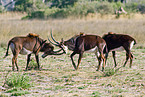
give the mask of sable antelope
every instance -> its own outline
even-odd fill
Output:
[[[132,46],[136,44],[136,40],[130,36],[128,35],[120,34],[116,34],[112,32],[108,32],[108,34],[106,34],[102,37],[106,42],[108,50],[108,52],[111,52],[112,51],[114,61],[115,65],[116,68],[117,65],[115,57],[115,51],[120,51],[125,50],[126,52],[126,60],[123,66],[125,67],[126,64],[129,58],[130,58],[130,69],[132,65],[133,56],[131,52],[131,48],[134,47]],[[107,61],[108,54],[107,52],[105,56],[106,58]],[[105,51],[104,52],[105,54]]]
[[[98,67],[97,71],[98,70],[99,70],[101,65],[102,65],[103,62],[102,72],[104,70],[105,66],[105,58],[103,54],[103,51],[106,45],[106,44],[105,40],[100,37],[101,36],[93,35],[85,35],[81,33],[80,35],[77,35],[66,41],[63,41],[63,39],[60,43],[55,40],[52,35],[52,34],[51,32],[51,37],[57,44],[54,45],[61,47],[62,48],[64,48],[64,50],[68,50],[67,49],[67,48],[72,51],[73,51],[73,52],[70,57],[71,57],[72,63],[75,69],[77,70],[79,67],[79,65],[80,63],[84,52],[90,52],[95,53],[95,54],[97,57],[99,62]],[[74,60],[73,59],[73,57],[75,54],[79,54],[78,63],[76,67]],[[48,40],[52,43],[49,39]],[[68,51],[64,51],[66,52]]]
[[[18,54],[28,55],[27,57],[27,61],[26,70],[28,69],[28,65],[30,61],[30,58],[32,53],[35,54],[36,61],[38,66],[38,69],[40,69],[39,60],[38,53],[40,52],[44,52],[44,54],[42,56],[43,58],[47,56],[48,55],[57,55],[57,53],[55,53],[60,51],[61,50],[54,52],[54,50],[53,52],[54,48],[50,43],[46,43],[46,40],[41,39],[38,35],[33,33],[29,33],[27,36],[23,36],[17,37],[12,38],[8,43],[6,55],[5,54],[4,58],[8,56],[9,47],[11,48],[13,56],[12,61],[12,69],[14,72],[14,64],[15,64],[17,68],[17,72],[19,69],[17,64],[17,60]]]

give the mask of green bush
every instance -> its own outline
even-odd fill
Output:
[[[4,12],[3,11],[3,7],[1,5],[0,7],[0,13]]]
[[[134,13],[139,12],[143,14],[145,13],[145,2],[129,2],[131,3],[126,3],[125,6],[126,11],[130,13]]]
[[[3,86],[7,85],[8,87],[9,85],[9,89],[5,92],[8,93],[12,93],[11,97],[12,96],[19,96],[27,94],[29,94],[29,92],[24,89],[27,89],[33,86],[33,83],[30,83],[31,78],[27,75],[24,73],[25,74],[21,73],[23,74],[17,73],[13,73],[9,74],[9,72],[6,77],[5,82]]]
[[[28,67],[28,70],[32,70],[33,69],[38,70],[38,66],[35,60],[33,59],[32,58]]]
[[[17,91],[15,92],[14,92],[10,95],[13,96],[21,96],[26,94],[30,94],[30,92],[26,91]]]
[[[138,11],[143,14],[145,14],[145,4],[139,4],[137,7]]]
[[[15,88],[19,88],[26,89],[32,86],[32,83],[30,83],[30,79],[31,81],[30,77],[25,74],[15,73],[13,73],[7,77],[5,83],[7,85],[12,88],[14,87]]]
[[[110,14],[114,14],[116,10],[119,10],[121,6],[122,7],[129,13],[138,12],[145,13],[145,3],[136,2],[132,2],[124,4],[120,2],[110,2],[112,3],[105,1],[101,1],[95,0],[91,2],[89,1],[84,0],[80,0],[72,5],[68,5],[64,7],[51,7],[46,5],[40,1],[38,0],[37,2],[33,2],[33,7],[27,8],[28,17],[27,15],[26,18],[36,18],[40,19],[57,18],[65,18],[69,17],[80,18],[84,17],[91,13],[92,14],[100,13],[102,15]],[[32,0],[27,0],[30,1]]]
[[[49,17],[52,18],[65,18],[69,15],[67,11],[69,9],[65,8],[59,9],[60,8],[57,8],[53,9],[53,12],[48,14],[47,13],[45,10],[45,14],[49,19]]]
[[[16,4],[15,2],[15,6],[14,10],[17,11],[26,12],[28,9],[33,7],[33,0],[17,0]]]
[[[51,4],[52,2],[51,7],[65,8],[70,5],[72,5],[73,6],[75,2],[79,1],[77,0],[51,0]]]
[[[123,3],[119,2],[114,2],[112,3],[111,3],[113,7],[113,8],[115,11],[119,9],[121,8],[119,7],[124,7],[125,9],[125,5]]]
[[[46,16],[44,16],[44,11],[33,11],[35,12],[31,12],[30,18],[35,18],[42,19]]]
[[[75,17],[81,16],[79,17],[86,16],[90,13],[95,13],[96,11],[95,6],[96,2],[79,2],[75,4],[74,7],[69,8],[69,14],[72,16],[77,16]]]
[[[97,12],[103,14],[113,14],[114,13],[114,9],[112,3],[106,2],[99,2],[97,6]]]
[[[134,13],[138,11],[137,9],[138,3],[132,2],[128,3],[126,3],[125,7],[127,12],[132,13]]]
[[[115,74],[116,72],[117,71],[113,68],[106,68],[104,72],[104,76],[106,77],[107,76],[111,76]]]
[[[54,8],[45,10],[45,16],[53,18],[60,18],[75,17],[81,17],[79,18],[84,17],[86,16],[90,13],[94,14],[95,13],[108,14],[112,14],[114,12],[113,5],[112,3],[111,6],[109,4],[111,3],[106,2],[102,3],[95,1],[93,2],[79,2],[75,3],[73,7],[72,6],[68,6],[68,8],[60,8],[62,9],[58,8]]]
[[[19,88],[14,88],[5,92],[8,93],[12,93],[11,96],[21,96],[26,94],[30,94],[31,93],[25,90],[23,90]]]

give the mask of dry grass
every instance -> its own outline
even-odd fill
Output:
[[[29,76],[32,80],[31,81],[35,86],[26,90],[31,94],[25,94],[24,96],[34,97],[38,96],[43,97],[41,96],[50,97],[71,97],[75,96],[82,97],[137,97],[143,97],[145,94],[145,75],[144,71],[145,71],[144,63],[145,55],[144,57],[145,50],[141,49],[133,48],[132,53],[133,51],[134,57],[133,64],[132,68],[129,68],[129,65],[123,68],[120,68],[115,74],[113,70],[114,63],[110,53],[107,62],[106,70],[104,73],[95,71],[98,63],[94,54],[84,54],[84,58],[83,58],[78,71],[74,71],[70,58],[69,59],[70,51],[67,55],[55,56],[49,56],[43,60],[40,56],[40,62],[43,69],[42,71],[32,70],[28,71],[24,71],[26,64],[26,56],[19,55],[18,60],[18,65],[20,69],[19,73],[22,73]],[[7,15],[3,14],[3,16],[8,17],[5,19],[4,17],[0,19],[0,42],[6,49],[6,45],[9,39],[15,36],[20,35],[25,35],[29,32],[34,32],[38,34],[46,40],[51,29],[53,29],[54,36],[58,41],[62,38],[67,39],[75,34],[77,34],[80,32],[84,32],[88,34],[96,34],[101,36],[109,31],[112,31],[118,33],[123,33],[128,34],[134,37],[137,41],[139,46],[144,46],[145,26],[145,19],[139,19],[133,18],[128,19],[124,18],[118,19],[107,19],[95,18],[77,19],[73,20],[69,19],[57,20],[20,20],[19,14],[13,13],[14,15],[7,13]],[[1,86],[4,84],[6,76],[11,69],[11,62],[12,54],[5,59],[1,58],[5,55],[5,49],[0,48],[0,89],[0,96],[11,96],[13,93],[6,93],[6,91],[11,91],[11,87],[5,87],[5,90]],[[118,68],[122,66],[125,60],[125,52],[118,53],[117,52],[117,58]],[[32,56],[33,61],[29,62],[32,64],[36,64],[34,56]],[[77,61],[77,54],[74,60]],[[112,74],[111,76],[105,75],[107,74]],[[18,73],[16,72],[9,72],[12,73]],[[22,16],[24,14],[20,14]]]
[[[53,29],[53,33],[56,40],[60,41],[61,38],[67,39],[75,34],[77,34],[80,32],[84,32],[87,34],[96,34],[101,36],[109,31],[112,31],[117,33],[121,33],[128,34],[132,36],[136,39],[138,43],[144,43],[145,29],[145,19],[143,15],[138,15],[125,16],[119,19],[112,18],[115,16],[102,16],[104,17],[98,16],[93,16],[93,18],[88,17],[83,19],[64,19],[58,20],[60,19],[52,20],[21,20],[21,17],[25,15],[26,14],[16,13],[7,13],[5,14],[1,14],[0,25],[0,31],[1,35],[0,36],[0,44],[6,44],[9,39],[15,36],[21,35],[25,35],[30,32],[40,34],[40,36],[46,39],[51,29]],[[124,18],[124,17],[128,17],[128,18]],[[127,19],[129,18],[130,16],[130,19]]]

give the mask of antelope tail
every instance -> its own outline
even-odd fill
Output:
[[[10,42],[8,44],[6,53],[4,57],[2,58],[6,58],[8,55],[9,48]]]
[[[136,40],[134,40],[134,45],[137,44]]]

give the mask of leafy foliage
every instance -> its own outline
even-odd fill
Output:
[[[27,8],[32,8],[33,7],[33,3],[32,0],[17,0],[17,2],[15,4],[16,6],[14,10],[16,11],[20,11],[25,12],[29,9]]]
[[[0,13],[4,12],[3,11],[3,7],[1,5],[0,7]]]
[[[17,88],[12,89],[5,92],[7,93],[12,93],[11,96],[21,96],[26,94],[30,94],[30,92],[26,91],[22,91],[24,90]]]
[[[49,0],[45,1],[45,3],[40,0],[17,0],[16,3],[15,11],[27,12],[28,15],[24,18],[31,18],[29,19],[36,18],[40,19],[57,18],[61,18],[74,17],[81,18],[86,16],[91,13],[92,14],[98,14],[98,13],[102,15],[109,14],[115,14],[116,11],[120,9],[120,7],[122,7],[129,13],[127,14],[132,13],[139,12],[143,14],[145,13],[145,2],[131,2],[123,4],[124,0],[115,0],[115,3],[114,0],[90,0],[92,1],[88,0]]]
[[[33,83],[30,83],[30,79],[31,80],[29,76],[25,74],[21,73],[23,74],[17,73],[13,73],[11,74],[6,76],[6,77],[5,81],[4,86],[6,85],[9,86],[10,89],[5,92],[8,93],[12,93],[11,96],[19,96],[27,94],[29,94],[29,92],[23,89],[27,89],[33,86]]]
[[[137,7],[138,11],[142,13],[143,14],[145,14],[145,4],[139,4]]]
[[[115,74],[116,72],[117,71],[113,68],[106,68],[104,74],[105,78],[107,76],[111,76]]]
[[[12,87],[19,88],[26,89],[32,86],[32,84],[30,84],[30,80],[32,79],[28,78],[30,77],[25,74],[15,73],[13,73],[7,77],[6,80],[5,84],[8,85],[8,86],[14,88]]]
[[[72,5],[73,6],[75,2],[79,1],[77,0],[53,0],[51,1],[52,3],[51,7],[55,7],[62,8],[69,6],[67,5]]]

